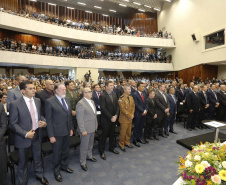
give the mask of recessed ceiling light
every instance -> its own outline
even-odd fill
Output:
[[[104,16],[108,16],[110,15],[102,14]]]
[[[102,7],[97,6],[93,6],[95,7],[93,8],[102,9]]]
[[[29,1],[36,2],[37,2],[37,0],[31,0]]]
[[[85,11],[85,12],[89,13],[93,13],[90,11]]]
[[[129,2],[129,0],[125,0],[123,1]]]
[[[75,8],[69,7],[66,8],[70,9],[74,9]]]
[[[172,1],[170,0],[164,0],[170,2]]]
[[[81,5],[85,5],[87,4],[80,2],[76,2]]]
[[[132,3],[140,6],[141,4],[137,2],[134,2]]]
[[[159,11],[161,10],[157,8],[156,8],[153,9]]]
[[[144,5],[145,7],[150,8],[152,7],[148,5]]]
[[[141,9],[137,9],[140,11],[145,12],[145,10]]]
[[[114,12],[116,12],[116,10],[109,9],[109,11]]]
[[[50,3],[48,3],[49,5],[56,6],[56,4]]]
[[[120,6],[127,7],[127,6],[123,4],[119,4]]]

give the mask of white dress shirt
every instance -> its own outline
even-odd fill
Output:
[[[24,99],[30,113],[30,100],[32,100],[32,103],[34,108],[35,114],[35,118],[37,126],[37,129],[39,127],[38,124],[38,112],[33,98],[30,99],[30,98],[23,96]]]
[[[93,110],[95,114],[95,109],[93,104],[92,101],[93,100],[90,100],[84,97],[85,99],[89,104]]]
[[[62,100],[62,98],[56,94],[55,95],[62,105],[63,105],[62,102],[61,98]],[[66,106],[68,110],[68,106],[64,98],[63,99],[63,100],[66,105]]]

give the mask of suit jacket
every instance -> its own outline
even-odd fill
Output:
[[[94,101],[95,105],[97,111],[100,111],[99,105],[100,107],[99,99],[97,94],[96,91],[93,91],[92,100]],[[99,92],[100,94],[101,96],[101,92]]]
[[[136,90],[131,86],[131,95],[133,95]]]
[[[19,91],[19,87],[15,87],[17,88],[12,89],[7,92],[7,108],[9,111],[9,106],[11,102],[17,99],[22,97],[23,96],[20,90]]]
[[[27,148],[31,146],[31,139],[25,138],[26,134],[32,129],[32,119],[30,113],[30,112],[23,97],[22,97],[18,99],[12,102],[11,102],[9,111],[10,113],[9,125],[10,129],[14,131],[15,133],[15,140],[14,144],[16,148]],[[38,114],[38,120],[46,121],[45,120],[45,118],[41,116],[41,103],[39,99],[34,97],[34,100]]]
[[[119,98],[124,92],[124,90],[122,86],[121,86],[117,89],[116,88],[116,93],[118,100]]]
[[[135,91],[135,93],[133,95],[134,100],[135,104],[135,110],[134,117],[141,117],[145,109],[146,111],[147,109],[147,102],[146,104],[147,98],[146,93],[142,92],[144,93],[142,93],[144,98],[144,103],[143,101],[141,97],[141,96],[138,91]]]
[[[70,102],[69,98],[66,97],[65,100],[68,106],[68,111],[66,111],[61,103],[57,98],[56,95],[55,95],[50,98],[46,100],[45,105],[45,109],[47,125],[47,130],[49,138],[51,137],[60,136],[64,136],[69,135],[70,130],[73,130],[72,113],[71,105]]]
[[[217,94],[217,92],[215,97],[215,95],[211,89],[207,91],[207,95],[209,100],[210,108],[214,108],[215,109],[216,102],[217,104],[219,101]]]
[[[149,120],[153,120],[154,115],[157,114],[156,109],[156,107],[154,99],[148,98],[147,99],[146,103],[147,101],[147,108],[148,112],[146,116],[147,122]]]
[[[96,115],[97,113],[96,108],[94,104],[93,100],[91,100],[93,104],[95,111],[95,113],[92,108],[85,98],[83,98],[77,103],[76,108],[76,115],[78,126],[80,133],[82,133],[86,131],[88,133],[94,133],[97,128],[97,119]]]
[[[176,100],[176,104],[171,94],[169,93],[167,96],[169,101],[170,107],[169,113],[171,114],[175,114],[176,111],[177,113],[177,100]],[[176,96],[174,97],[176,98]]]
[[[72,92],[73,96],[73,98],[67,89],[66,92],[66,97],[68,97],[70,101],[71,105],[71,109],[74,110],[76,109],[76,104],[77,104],[79,100],[79,96],[78,92],[74,91]]]
[[[47,99],[51,97],[47,92],[46,88],[45,90],[44,88],[43,90],[37,93],[36,94],[35,96],[41,100],[41,113],[45,118],[45,102]],[[54,91],[53,94],[54,96]]]
[[[198,95],[195,95],[195,93],[193,91],[187,95],[187,101],[188,111],[192,110],[191,109],[195,112],[198,112],[200,107],[199,99]]]
[[[176,89],[175,94],[178,100],[178,102],[183,102],[184,99],[185,101],[185,91],[184,89],[182,94],[181,89]]]
[[[226,110],[226,95],[220,90],[221,91],[217,92],[217,94],[219,101],[220,104],[218,108],[221,109]]]
[[[188,88],[184,91],[185,93],[185,98],[187,98],[188,94],[192,92],[192,89],[190,87]]]
[[[101,111],[101,122],[103,123],[107,122],[111,122],[111,120],[112,116],[119,115],[119,107],[117,97],[115,93],[112,93],[113,99],[113,103],[109,96],[107,92],[105,90],[100,96],[99,100]]]
[[[7,129],[7,116],[6,114],[2,103],[0,103],[0,145],[1,145],[5,142],[3,138],[5,133]]]
[[[208,97],[206,92],[207,101],[206,101],[203,91],[201,91],[197,93],[199,97],[200,109],[201,110],[205,110],[206,105],[210,103],[209,102]]]
[[[169,101],[167,96],[164,92],[167,101],[166,102],[162,94],[158,91],[155,96],[156,112],[157,110],[158,117],[163,116],[165,116],[166,115],[165,110],[170,107]]]

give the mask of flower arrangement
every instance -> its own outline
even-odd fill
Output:
[[[220,143],[208,143],[197,145],[192,147],[192,151],[188,151],[188,153],[183,157],[178,157],[181,159],[177,162],[179,165],[178,174],[183,180],[183,184],[190,185],[216,185],[220,184],[222,185],[226,185],[226,143],[222,143],[218,142]]]

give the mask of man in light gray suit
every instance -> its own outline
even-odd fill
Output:
[[[93,100],[91,100],[92,96],[92,92],[90,88],[84,88],[83,91],[83,98],[77,103],[76,108],[76,114],[77,120],[80,136],[80,142],[81,140],[80,147],[80,162],[81,168],[85,171],[89,170],[88,169],[86,163],[86,159],[94,162],[98,161],[92,156],[92,152],[94,140],[95,131],[97,128],[97,119],[96,115],[97,113],[95,105]]]
[[[26,80],[26,77],[24,76],[18,76],[15,81],[15,82],[17,86],[17,87],[13,89],[8,91],[7,94],[7,108],[9,111],[9,106],[11,102],[17,99],[22,97],[23,96],[21,92],[19,87],[20,83]]]

